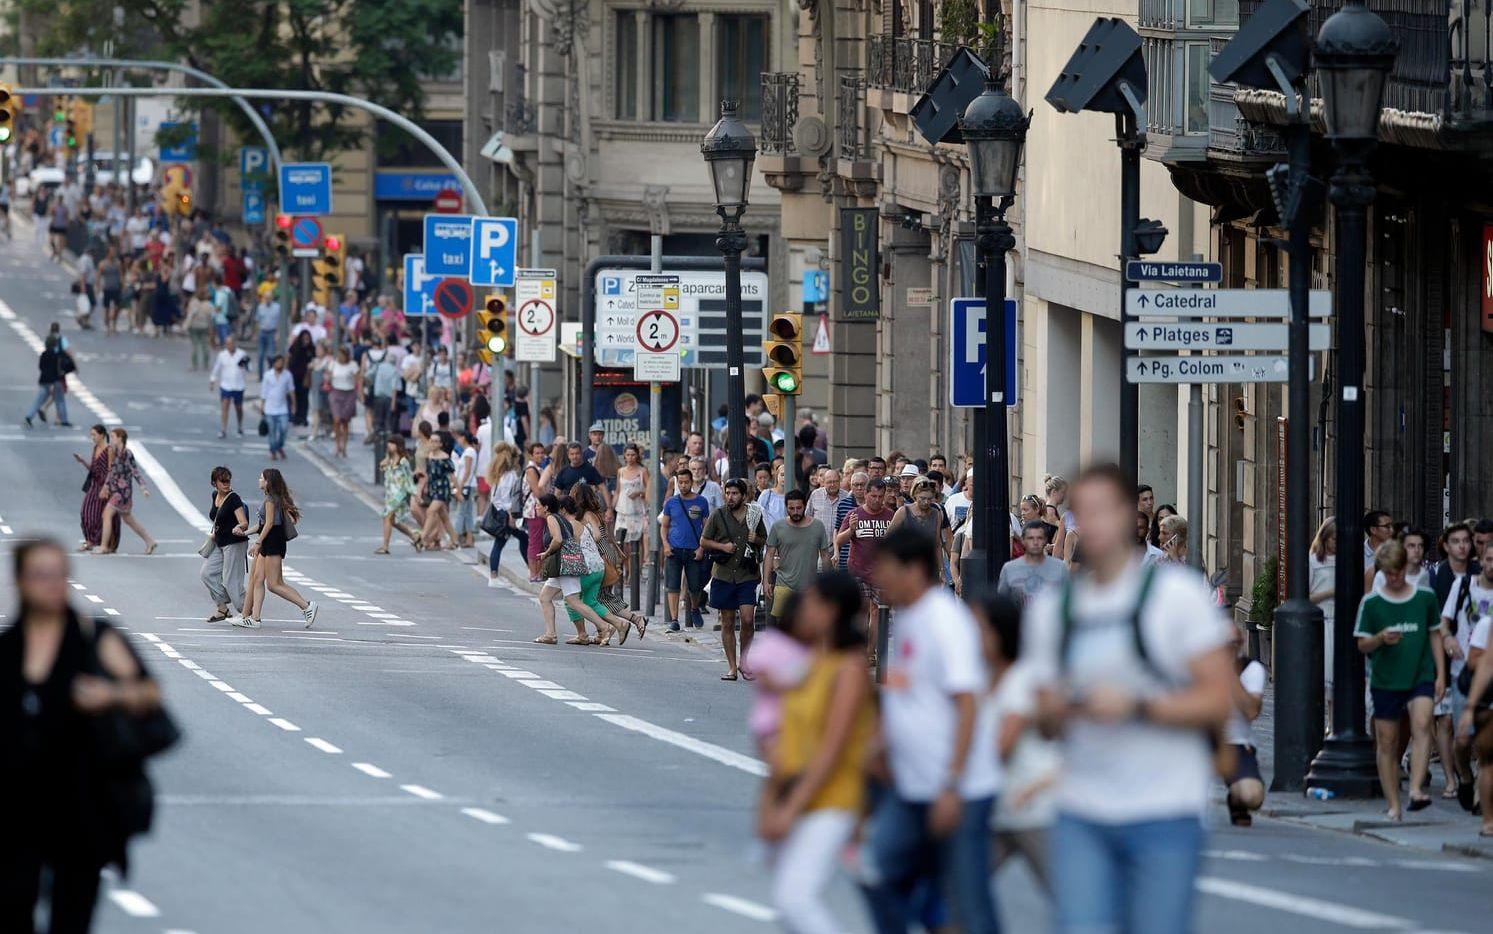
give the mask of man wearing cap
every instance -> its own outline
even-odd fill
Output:
[[[899,492],[900,500],[899,505],[912,503],[912,486],[921,475],[917,467],[911,463],[904,465],[899,474]]]
[[[605,429],[600,420],[592,423],[588,430],[588,444],[583,453],[584,459],[587,463],[591,463],[602,445],[606,443],[605,438]]]

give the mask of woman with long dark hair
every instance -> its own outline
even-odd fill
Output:
[[[99,490],[98,497],[106,502],[102,515],[102,532],[99,554],[111,554],[118,548],[119,540],[111,535],[118,526],[116,519],[129,526],[146,544],[146,555],[155,553],[157,543],[133,515],[133,488],[136,483],[140,484],[142,494],[148,498],[151,494],[144,482],[144,477],[127,445],[128,433],[123,427],[115,427],[110,434],[110,464],[106,484]]]
[[[862,602],[859,584],[846,573],[836,571],[819,577],[803,591],[792,620],[794,637],[814,649],[810,665],[801,683],[783,698],[781,727],[759,803],[758,834],[775,847],[773,897],[787,929],[806,932],[837,931],[843,929],[820,898],[865,809],[863,763],[875,733],[873,694],[865,663],[865,640],[861,630]]]
[[[310,330],[301,330],[291,342],[287,352],[287,366],[293,377],[295,388],[295,406],[291,421],[294,426],[307,426],[308,417],[310,365],[316,354],[315,342]]]
[[[248,525],[246,508],[241,498],[232,488],[232,472],[225,466],[216,466],[209,476],[214,491],[208,516],[213,526],[210,533],[212,548],[204,557],[200,577],[215,603],[215,611],[206,621],[210,623],[228,619],[234,606],[242,610],[245,603],[245,589],[244,578],[247,560],[248,538],[234,530]]]
[[[110,463],[109,436],[103,424],[95,424],[90,429],[90,440],[93,446],[91,454],[87,460],[75,452],[74,459],[88,470],[83,489],[84,494],[80,514],[83,539],[78,550],[85,552],[101,546],[103,526],[102,520],[107,500],[98,495],[104,488],[108,478]],[[117,541],[119,533],[119,520],[115,517],[110,539]]]
[[[524,497],[521,488],[523,478],[519,470],[521,454],[516,447],[506,442],[499,442],[495,447],[489,462],[485,479],[491,494],[490,503],[503,527],[495,539],[489,557],[490,586],[498,587],[500,555],[509,538],[517,539],[520,556],[526,556],[529,548],[529,533],[522,522]],[[519,505],[519,511],[513,512],[514,505]]]
[[[410,508],[416,489],[404,438],[395,434],[386,441],[386,455],[380,466],[384,480],[385,506],[382,516],[382,544],[374,553],[387,556],[392,532],[396,528],[408,538],[417,552],[424,550],[419,530],[411,524]]]
[[[48,539],[19,542],[13,549],[14,584],[20,600],[11,625],[0,634],[0,748],[5,749],[5,767],[0,770],[0,800],[6,801],[5,844],[0,849],[0,931],[31,932],[44,869],[50,876],[50,928],[53,933],[89,931],[103,865],[125,866],[127,839],[105,808],[102,766],[95,756],[93,718],[112,711],[140,717],[158,709],[161,693],[124,637],[105,622],[81,618],[69,604],[68,557],[60,545]]]
[[[283,579],[283,561],[287,553],[287,542],[296,536],[296,527],[302,517],[280,471],[274,468],[265,468],[260,474],[258,485],[265,497],[253,529],[235,528],[238,534],[258,535],[257,540],[250,545],[248,555],[254,559],[242,615],[233,625],[244,628],[260,628],[265,589],[290,602],[300,610],[308,629],[314,625],[319,609],[316,601],[307,601]]]
[[[573,645],[588,645],[594,642],[586,634],[583,620],[593,624],[609,638],[613,628],[583,602],[581,577],[585,570],[584,559],[580,551],[574,522],[566,513],[575,511],[570,497],[557,497],[551,492],[538,497],[537,510],[545,522],[543,548],[538,558],[541,567],[552,553],[560,552],[560,574],[547,578],[538,596],[545,628],[544,634],[535,639],[535,643],[553,645],[557,642],[556,621],[553,603],[556,596],[563,597],[567,607],[581,618],[575,622],[576,635],[565,643]]]
[[[620,552],[606,530],[601,498],[594,487],[583,483],[577,483],[571,498],[575,505],[575,519],[580,528],[581,547],[588,566],[588,573],[581,578],[581,600],[618,632],[618,645],[625,643],[631,627],[635,625],[642,631],[642,624],[635,621],[620,599],[620,588],[611,607],[602,598],[601,591],[607,572],[609,560],[617,562],[612,566],[618,571],[618,576],[612,587],[617,588],[621,581]],[[604,558],[603,548],[606,541],[611,541],[614,558]],[[608,644],[611,634],[609,630],[605,635],[598,633],[598,644]],[[573,610],[569,612],[572,622],[578,622],[581,616]],[[621,612],[614,611],[613,606],[619,607]]]

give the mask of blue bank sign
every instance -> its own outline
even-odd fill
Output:
[[[379,171],[374,176],[374,196],[376,200],[391,201],[412,201],[431,202],[441,190],[459,189],[460,185],[455,175],[448,173],[430,173]]]

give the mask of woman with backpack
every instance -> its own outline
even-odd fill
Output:
[[[242,628],[260,628],[265,589],[295,605],[303,614],[305,628],[312,628],[320,609],[316,601],[307,601],[283,579],[283,561],[287,553],[287,543],[298,535],[297,525],[302,518],[280,470],[266,467],[260,474],[257,486],[266,495],[252,530],[239,525],[234,531],[239,535],[258,535],[247,552],[253,561],[242,616],[232,624]]]

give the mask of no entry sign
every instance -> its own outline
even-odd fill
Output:
[[[470,313],[474,303],[474,293],[472,287],[466,280],[452,277],[443,279],[436,285],[433,298],[435,307],[439,314],[450,319],[459,319]]]
[[[447,188],[437,193],[433,200],[434,210],[438,213],[455,214],[460,213],[462,205],[462,195],[458,190]]]

